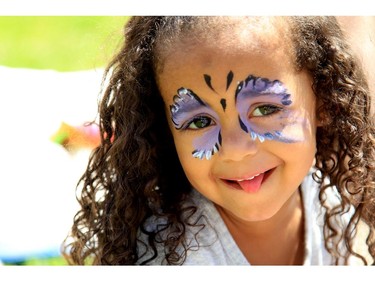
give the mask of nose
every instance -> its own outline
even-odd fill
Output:
[[[256,154],[258,150],[258,144],[256,140],[252,139],[251,135],[236,126],[232,126],[229,128],[222,128],[221,135],[222,139],[219,154],[222,160],[229,162],[230,161],[240,161],[244,158]]]

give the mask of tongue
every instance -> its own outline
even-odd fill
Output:
[[[238,183],[242,189],[246,192],[250,193],[254,193],[258,191],[260,189],[261,185],[264,175],[264,173],[263,173],[258,176],[255,177],[251,180],[246,180],[238,182]]]

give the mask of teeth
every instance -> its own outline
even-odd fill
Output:
[[[237,182],[241,182],[247,180],[251,180],[260,175],[261,174],[256,174],[258,175],[254,175],[253,177],[241,180],[237,180]]]

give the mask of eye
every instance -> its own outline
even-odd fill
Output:
[[[211,125],[213,122],[211,118],[203,116],[200,116],[195,118],[191,121],[190,121],[186,127],[187,129],[196,130],[205,128]]]
[[[255,108],[251,114],[251,117],[256,117],[267,116],[278,112],[282,109],[280,107],[273,105],[263,105]]]

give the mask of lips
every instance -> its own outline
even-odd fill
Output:
[[[275,169],[271,169],[261,173],[256,174],[250,177],[246,177],[235,179],[221,179],[226,185],[236,189],[245,191],[247,193],[255,193],[259,191],[262,185],[267,179],[274,170]]]

